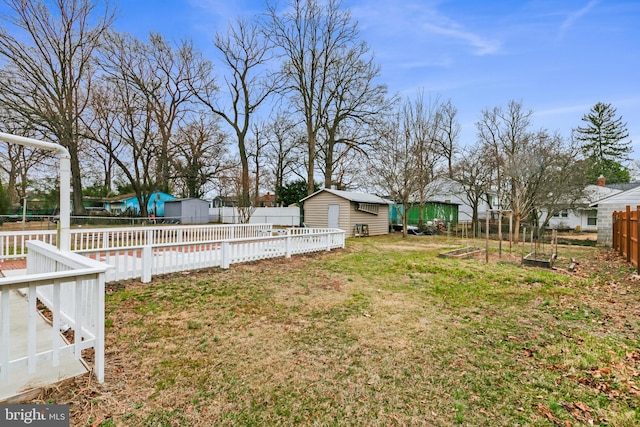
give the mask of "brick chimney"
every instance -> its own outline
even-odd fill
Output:
[[[605,179],[604,175],[600,175],[597,180],[597,185],[603,187],[606,185],[606,177]]]

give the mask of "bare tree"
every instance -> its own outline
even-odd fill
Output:
[[[370,154],[370,171],[373,179],[380,192],[390,195],[396,203],[402,204],[402,216],[403,238],[408,236],[408,207],[412,197],[417,190],[419,178],[415,155],[417,143],[414,133],[413,113],[412,101],[406,100],[397,113],[388,117],[387,123],[379,129],[379,137],[376,145]]]
[[[201,115],[182,126],[179,131],[173,160],[174,178],[184,197],[202,198],[206,192],[207,187],[210,187],[215,177],[235,166],[229,158],[228,153],[226,135],[221,132],[217,123]]]
[[[93,140],[102,145],[108,157],[113,160],[134,190],[140,206],[140,213],[147,217],[147,206],[152,192],[156,189],[155,168],[158,149],[158,133],[153,118],[154,116],[145,94],[140,91],[133,80],[140,74],[130,72],[133,64],[140,64],[140,45],[136,40],[125,38],[111,39],[109,61],[103,64],[105,75],[99,86],[95,88],[91,101],[92,118],[89,124],[90,135]],[[113,139],[121,142],[113,145]],[[142,70],[147,70],[141,64]]]
[[[494,170],[494,186],[499,192],[501,199],[501,207],[510,209],[515,222],[514,240],[518,240],[520,224],[525,220],[530,220],[541,228],[546,224],[553,213],[573,205],[584,196],[585,178],[585,168],[579,157],[580,150],[578,145],[573,141],[566,142],[558,134],[551,134],[545,130],[533,131],[529,129],[532,111],[523,109],[520,103],[511,101],[506,112],[497,107],[491,111],[484,111],[481,121],[477,123],[479,131],[479,142],[485,146],[485,158],[492,159],[491,165]],[[546,218],[539,218],[542,211],[546,212]]]
[[[415,161],[414,172],[416,176],[416,187],[412,195],[418,203],[419,210],[418,229],[423,230],[424,209],[431,196],[439,191],[437,178],[442,175],[439,167],[442,157],[440,141],[442,141],[439,108],[439,98],[425,100],[424,95],[421,91],[413,102],[409,101],[405,104],[404,113],[406,123],[405,130],[413,142],[413,154]]]
[[[530,189],[533,209],[530,215],[533,225],[537,225],[539,232],[546,227],[553,216],[563,210],[569,210],[577,208],[588,197],[587,190],[589,168],[587,166],[587,162],[580,157],[581,147],[575,140],[566,140],[556,133],[551,135],[544,129],[533,134],[533,141],[530,151],[535,154],[535,161],[538,166],[540,180],[530,179],[536,186]]]
[[[521,177],[529,173],[534,173],[530,169],[531,154],[528,145],[532,140],[532,135],[529,129],[533,111],[524,109],[520,102],[510,101],[507,110],[497,107],[490,111],[484,110],[481,118],[476,124],[479,140],[486,145],[486,149],[492,154],[494,175],[494,185],[499,197],[500,209],[506,208],[511,210],[515,223],[515,232],[514,237],[517,241],[520,223],[530,212],[531,207],[524,193],[526,189],[520,181]]]
[[[245,207],[250,205],[250,197],[249,156],[247,152],[247,136],[250,129],[251,117],[273,90],[273,86],[265,80],[264,68],[268,62],[270,49],[266,40],[256,24],[238,19],[234,25],[229,27],[225,34],[220,33],[216,35],[214,44],[222,55],[224,64],[229,74],[225,79],[228,96],[226,102],[220,100],[218,96],[218,90],[212,77],[207,81],[199,83],[191,82],[191,87],[195,94],[213,113],[221,118],[232,128],[237,139],[237,144],[241,167],[241,181],[239,197],[240,206]],[[211,64],[207,74],[211,73]]]
[[[462,188],[464,196],[472,210],[472,224],[475,230],[479,230],[478,224],[479,218],[479,207],[483,200],[487,201],[487,194],[489,194],[491,189],[493,169],[492,168],[491,153],[487,151],[485,145],[478,143],[463,150],[459,159],[453,168],[453,180],[457,182]]]
[[[159,34],[153,32],[150,36],[149,44],[145,46],[145,57],[141,58],[147,62],[148,75],[131,76],[138,87],[145,94],[158,131],[159,143],[156,164],[156,186],[163,191],[168,192],[170,188],[170,169],[173,144],[175,144],[175,132],[187,113],[191,101],[195,98],[189,82],[197,84],[197,80],[202,80],[206,78],[202,72],[206,64],[204,59],[194,49],[190,41],[182,41],[179,46],[174,48]]]
[[[300,159],[303,155],[303,149],[304,141],[303,133],[295,122],[282,115],[278,115],[269,126],[268,144],[265,148],[265,165],[270,171],[273,177],[273,183],[275,198],[279,201],[279,193],[289,179],[291,175],[296,175],[300,178],[304,178],[304,174],[297,174],[301,164]]]
[[[459,138],[461,127],[456,117],[458,111],[449,98],[447,102],[441,104],[438,112],[439,118],[438,123],[440,130],[439,140],[441,153],[447,162],[447,171],[449,178],[453,178],[453,164],[455,156],[459,149]]]
[[[91,66],[92,56],[102,40],[103,35],[113,21],[113,12],[106,6],[101,14],[95,14],[93,1],[87,0],[56,0],[45,4],[39,1],[7,0],[6,2],[13,14],[4,18],[7,25],[0,28],[0,57],[4,59],[5,65],[0,72],[0,103],[20,116],[42,134],[67,148],[71,156],[71,168],[73,192],[73,214],[81,214],[84,210],[82,202],[82,172],[80,166],[79,149],[82,130],[81,117],[85,111],[91,86],[92,71]]]
[[[369,145],[373,136],[370,127],[388,112],[393,101],[386,98],[387,89],[385,85],[376,84],[375,80],[380,74],[380,68],[373,61],[373,56],[365,42],[343,47],[339,57],[335,58],[327,85],[327,107],[324,112],[323,125],[319,143],[319,154],[323,161],[324,186],[329,189],[334,183],[334,174],[338,165],[355,152],[365,153],[364,146]]]
[[[357,102],[352,95],[366,88],[366,82],[352,94],[345,92],[345,79],[354,78],[359,82],[362,76],[357,74],[362,72],[372,78],[378,75],[378,69],[360,55],[368,53],[368,48],[358,42],[359,33],[357,23],[351,19],[350,11],[341,8],[342,4],[340,0],[330,0],[323,2],[316,0],[290,1],[288,10],[281,14],[274,4],[268,5],[269,23],[268,30],[274,44],[280,48],[284,62],[282,69],[285,90],[292,95],[292,100],[297,111],[302,114],[306,130],[308,195],[314,192],[315,161],[319,134],[324,127],[329,132],[337,132],[333,141],[337,141],[338,126],[345,118],[340,115],[345,110],[356,108]],[[333,165],[331,157],[332,149],[326,149],[326,157],[328,164]],[[348,70],[341,65],[348,63],[358,66],[356,70]],[[339,98],[342,94],[351,99],[349,103],[341,104]],[[374,93],[368,88],[365,92],[368,96]],[[331,118],[328,114],[332,107],[334,114]],[[330,174],[332,167],[328,167],[325,175]],[[331,137],[327,136],[327,143],[333,143]],[[349,76],[350,71],[356,73]]]
[[[249,142],[249,147],[248,154],[253,160],[253,168],[254,178],[253,182],[254,186],[253,197],[253,207],[259,207],[260,189],[262,174],[262,169],[264,158],[264,151],[269,143],[268,136],[268,126],[263,123],[254,123],[252,126],[252,135],[248,142]]]
[[[13,206],[18,205],[20,199],[26,196],[27,188],[32,172],[52,157],[48,152],[41,150],[36,150],[25,146],[3,142],[0,145],[0,170],[4,171],[7,176],[7,183],[5,192],[7,197],[9,206]],[[18,117],[13,117],[10,112],[5,110],[0,107],[0,123],[4,131],[12,134],[30,137],[37,137],[36,133],[31,130],[29,124],[20,121]]]

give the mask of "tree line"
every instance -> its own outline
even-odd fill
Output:
[[[624,164],[631,149],[626,126],[610,104],[599,103],[583,118],[584,124],[568,139],[544,129],[531,129],[532,112],[517,101],[482,111],[476,125],[476,141],[462,141],[454,102],[421,92],[407,99],[389,93],[371,48],[361,37],[358,24],[339,0],[291,1],[283,6],[267,0],[263,14],[250,19],[240,18],[213,35],[217,58],[207,58],[187,39],[173,43],[161,34],[151,33],[145,41],[112,28],[118,13],[108,4],[86,0],[5,0],[11,11],[0,24],[0,129],[5,132],[52,141],[67,147],[72,158],[73,213],[83,214],[83,196],[106,196],[125,191],[134,192],[145,216],[148,198],[155,191],[165,191],[184,197],[200,197],[210,193],[237,197],[240,206],[256,205],[261,189],[273,190],[279,203],[292,203],[322,187],[372,191],[404,203],[425,204],[437,191],[436,184],[443,177],[461,184],[477,219],[477,207],[495,193],[501,209],[510,209],[517,221],[535,219],[542,206],[550,213],[570,206],[582,197],[585,185],[603,174],[610,183],[630,181]],[[6,143],[1,150],[5,199],[15,205],[51,161],[46,154]]]

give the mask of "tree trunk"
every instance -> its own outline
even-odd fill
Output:
[[[71,176],[72,183],[71,183],[73,195],[73,215],[83,215],[85,211],[83,205],[82,182],[82,174],[79,160],[77,144],[72,144],[69,147],[70,156]]]
[[[315,192],[314,178],[315,152],[316,140],[315,135],[311,127],[311,123],[307,123],[308,143],[308,160],[307,183],[307,194],[310,195]]]

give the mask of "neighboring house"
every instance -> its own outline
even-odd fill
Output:
[[[612,215],[614,211],[622,211],[626,210],[626,206],[630,206],[633,211],[640,203],[640,186],[635,187],[615,194],[590,204],[590,208],[597,208],[597,245],[610,246],[612,242]]]
[[[209,222],[209,203],[208,201],[195,198],[189,198],[185,199],[165,200],[164,207],[164,217],[171,220],[184,224],[205,224]]]
[[[105,209],[113,215],[118,215],[127,212],[137,215],[140,213],[140,205],[135,193],[131,193],[109,198],[104,200],[105,204]],[[164,216],[164,203],[169,200],[175,200],[176,198],[169,194],[161,192],[153,192],[147,204],[147,211],[149,215]]]
[[[585,189],[585,197],[581,200],[577,202],[575,208],[571,209],[563,210],[552,217],[548,224],[548,228],[555,229],[569,229],[581,231],[597,231],[598,217],[598,209],[591,206],[594,203],[621,192],[621,190],[605,186],[603,181],[600,185],[588,185]],[[546,215],[546,212],[542,211],[542,216]]]
[[[238,198],[234,196],[216,196],[210,203],[209,208],[233,207],[238,207]]]
[[[275,195],[270,193],[271,192],[267,192],[266,194],[258,198],[258,206],[256,207],[276,207]]]
[[[310,227],[323,228],[338,228],[346,231],[346,237],[353,237],[357,234],[361,234],[365,224],[369,235],[376,235],[389,234],[389,209],[392,202],[372,194],[329,189],[324,188],[301,200],[303,204],[304,218],[304,223]]]

